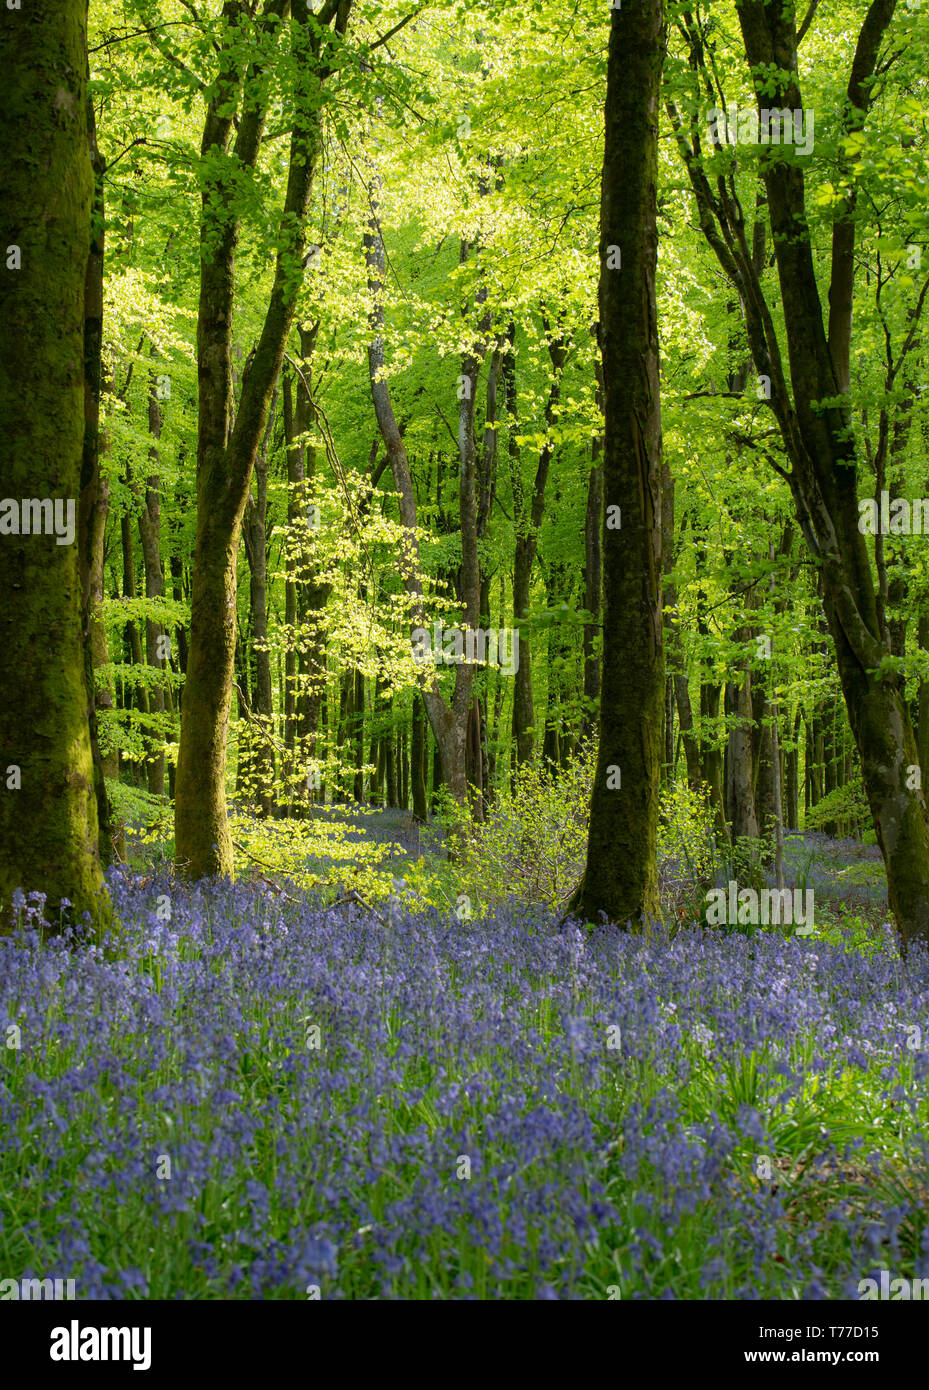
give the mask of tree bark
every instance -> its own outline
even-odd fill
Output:
[[[921,679],[919,683],[918,696],[918,749],[921,778],[929,777],[929,680]],[[921,602],[918,615],[918,647],[929,655],[929,600],[924,598]]]
[[[785,758],[786,769],[785,788],[785,815],[787,828],[794,831],[799,829],[799,744],[802,716],[798,706],[794,719],[792,741]]]
[[[410,772],[413,815],[419,821],[425,823],[428,819],[426,758],[427,752],[426,727],[424,720],[424,706],[419,691],[414,691],[412,708]]]
[[[345,34],[353,0],[326,0],[319,12],[295,6],[290,25],[291,43],[303,77],[295,92],[288,176],[273,283],[260,339],[244,370],[239,405],[232,424],[231,334],[234,305],[234,263],[239,227],[234,171],[256,165],[266,119],[267,85],[259,68],[252,64],[241,92],[234,62],[225,67],[210,100],[201,148],[208,171],[202,193],[200,300],[198,314],[199,419],[197,485],[197,526],[191,602],[191,630],[176,786],[176,848],[178,864],[189,878],[233,874],[233,853],[226,808],[226,753],[235,650],[236,564],[242,521],[254,463],[296,308],[307,248],[306,218],[321,141],[321,93],[330,70],[321,50]],[[267,33],[286,27],[280,23],[288,8],[287,0],[269,0],[257,23]],[[232,124],[242,97],[235,142],[230,150]]]
[[[131,603],[137,598],[136,588],[135,555],[131,519],[128,512],[124,512],[120,519],[120,531],[122,547],[123,573],[122,580],[123,598]],[[141,735],[143,742],[147,742],[149,730],[148,722],[149,706],[148,689],[141,676],[134,684],[129,683],[128,692],[124,689],[124,700],[128,699],[143,717],[141,723]],[[139,626],[131,617],[124,625],[124,645],[130,665],[141,672],[145,665]],[[133,782],[139,787],[143,779],[147,782],[147,774],[144,763],[138,759],[132,759]],[[133,491],[133,481],[128,465],[124,481],[129,489]]]
[[[600,693],[600,636],[602,569],[601,534],[603,523],[603,506],[602,435],[596,435],[592,441],[590,470],[585,518],[585,558],[584,571],[585,609],[592,617],[584,626],[583,642],[584,660],[584,714],[582,722],[582,738],[592,738],[598,724]],[[597,380],[597,404],[602,414],[603,406],[603,367],[599,355],[595,365]],[[595,324],[593,331],[596,338],[599,330]]]
[[[113,833],[111,809],[106,788],[106,777],[118,778],[118,754],[115,743],[106,757],[101,754],[98,713],[113,711],[115,694],[109,677],[97,684],[96,671],[109,663],[105,622],[103,618],[105,529],[109,510],[109,480],[101,474],[100,404],[103,387],[102,356],[104,297],[105,203],[104,179],[107,166],[97,143],[95,111],[90,97],[86,103],[94,186],[90,243],[85,282],[84,323],[84,390],[85,424],[78,523],[85,671],[89,702],[88,712],[99,828],[99,848],[102,864],[109,864],[113,857]]]
[[[674,505],[674,480],[666,463],[662,471],[662,535],[664,578],[664,602],[663,606],[666,648],[671,674],[671,696],[668,701],[669,710],[665,720],[668,725],[671,721],[671,711],[676,705],[680,734],[686,758],[688,786],[695,792],[699,792],[702,784],[699,749],[695,735],[687,672],[680,630],[677,587],[673,572],[676,556]],[[668,730],[666,730],[666,759],[670,765],[674,757],[673,749],[668,749]]]
[[[152,441],[149,451],[149,473],[144,491],[140,488],[139,530],[144,564],[146,599],[157,600],[164,597],[164,576],[160,554],[159,449],[163,420],[156,372],[150,374],[148,405],[149,433]],[[156,727],[151,740],[152,752],[147,765],[148,790],[153,796],[164,796],[165,769],[164,731]],[[164,671],[169,669],[164,643],[165,629],[158,619],[146,619],[146,661],[150,668]],[[149,696],[149,713],[155,715],[158,723],[163,723],[165,713],[172,708],[169,685],[161,684],[152,687]]]
[[[408,810],[410,802],[409,784],[409,765],[408,732],[404,719],[397,728],[397,764],[399,772],[399,805],[401,809]]]
[[[525,625],[528,621],[532,572],[537,550],[538,536],[544,514],[546,486],[554,449],[548,439],[540,451],[530,500],[527,506],[522,478],[519,446],[515,442],[517,415],[515,361],[512,350],[513,333],[511,327],[510,348],[505,357],[504,372],[509,428],[509,453],[514,510],[515,540],[513,571],[513,593],[514,619],[517,627],[522,624],[518,668],[515,673],[512,732],[518,766],[531,761],[534,749],[534,715],[530,640]],[[551,431],[558,412],[562,374],[567,354],[565,338],[557,332],[553,337],[549,324],[542,315],[553,372],[544,413],[546,434]]]
[[[356,670],[353,675],[352,722],[352,744],[354,760],[353,797],[357,804],[363,805],[365,800],[364,791],[364,775],[363,770],[365,763],[364,732],[365,728],[365,679],[363,673]]]
[[[271,739],[273,735],[273,702],[270,652],[268,644],[267,513],[268,451],[274,420],[275,407],[273,401],[262,445],[254,466],[255,494],[249,493],[243,520],[243,535],[250,574],[249,605],[254,673],[248,741],[250,745],[249,769],[251,778],[250,798],[263,818],[272,815],[275,768],[274,748]]]
[[[659,914],[656,853],[659,784],[661,776],[664,674],[661,616],[661,434],[656,294],[658,101],[665,48],[663,0],[642,0],[612,13],[608,56],[600,247],[600,320],[604,391],[603,655],[600,739],[592,799],[586,868],[569,910],[595,921],[601,912],[614,922],[639,924]],[[619,507],[619,526],[606,525],[612,507]]]
[[[288,644],[285,661],[285,746],[289,749],[291,768],[289,772],[294,814],[305,814],[314,797],[305,780],[305,767],[316,758],[321,705],[326,679],[327,641],[324,615],[332,586],[321,580],[316,560],[316,527],[310,524],[309,488],[316,472],[316,447],[305,438],[314,422],[312,359],[319,326],[318,320],[313,326],[298,325],[302,365],[284,376],[284,425],[287,444],[288,503],[287,579],[285,597]]]
[[[97,787],[90,727],[93,692],[87,676],[91,653],[85,639],[84,584],[77,536],[78,504],[95,480],[84,475],[86,286],[94,186],[87,101],[86,0],[35,0],[18,11],[3,10],[4,37],[0,57],[7,138],[0,175],[0,200],[17,232],[0,249],[0,475],[16,506],[16,530],[5,507],[0,536],[0,641],[0,932],[10,927],[12,894],[18,888],[46,893],[45,917],[54,929],[62,916],[101,929],[111,915],[102,875]],[[53,509],[51,524],[46,514],[24,534],[21,501],[45,498]],[[54,526],[54,502],[58,501],[62,525]]]
[[[755,369],[769,380],[770,402],[790,465],[788,480],[804,536],[821,569],[824,606],[876,834],[887,872],[889,896],[904,953],[913,940],[929,941],[929,821],[923,792],[907,785],[917,751],[901,677],[883,664],[891,643],[882,627],[868,548],[859,527],[855,448],[848,397],[855,256],[855,162],[861,155],[852,141],[840,157],[839,178],[850,191],[834,215],[827,334],[810,235],[801,162],[772,147],[763,153],[760,167],[766,189],[778,275],[789,370],[785,370],[773,317],[747,248],[734,183],[711,186],[672,102],[668,109],[697,200],[701,226],[727,277],[740,293]],[[747,61],[755,81],[759,107],[803,111],[798,72],[795,7],[740,0],[737,6]],[[895,10],[895,0],[871,0],[859,33],[838,129],[853,135],[867,120],[881,45]],[[691,29],[691,58],[698,72],[705,72],[701,37]]]

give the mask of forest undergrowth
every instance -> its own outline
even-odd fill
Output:
[[[864,880],[879,870],[863,847],[812,836],[788,839],[794,879],[806,874],[817,894],[814,930],[706,928],[692,909],[698,888],[724,876],[700,798],[679,787],[666,795],[661,827],[665,922],[638,934],[558,916],[583,840],[583,765],[558,782],[527,774],[450,861],[435,826],[417,844],[390,839],[390,813],[345,815],[342,829],[373,826],[351,876],[351,860],[309,852],[307,876],[256,866],[240,881],[185,884],[153,855],[109,874],[120,938],[91,944],[41,932],[39,900],[20,901],[18,934],[0,942],[0,1014],[8,1044],[0,1053],[0,1246],[4,1267],[74,1278],[82,1298],[852,1298],[864,1277],[929,1277],[929,1110],[929,963],[920,954],[901,963],[885,908],[840,877],[850,867]]]

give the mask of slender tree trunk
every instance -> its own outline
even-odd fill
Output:
[[[423,631],[424,612],[417,531],[417,504],[410,467],[385,375],[382,290],[387,263],[378,218],[372,217],[364,239],[368,272],[368,288],[372,303],[370,322],[373,334],[367,355],[375,413],[397,489],[400,515],[405,534],[398,565],[407,591],[413,600],[412,632]],[[480,598],[480,574],[477,552],[476,448],[474,437],[474,397],[480,357],[465,353],[462,364],[463,387],[459,407],[459,512],[462,542],[460,589],[465,629],[478,627]],[[475,666],[465,661],[456,666],[451,708],[445,702],[435,677],[421,690],[442,766],[442,777],[454,799],[463,806],[467,801],[467,730]],[[375,176],[371,184],[372,204],[378,202],[379,182]]]
[[[129,514],[124,512],[120,520],[123,567],[123,598],[132,601],[136,598],[135,554],[132,536],[132,526]],[[130,664],[141,671],[145,664],[139,628],[134,619],[130,619],[124,626],[124,637]],[[140,678],[136,684],[129,687],[131,702],[143,717],[144,740],[147,744],[149,729],[148,723],[149,700],[147,687]],[[147,784],[147,770],[141,761],[133,759],[132,764],[134,782],[138,786],[144,777]],[[133,483],[127,467],[126,481],[131,490]]]
[[[159,444],[162,430],[161,379],[154,371],[150,375],[148,405],[149,434],[152,441],[149,451],[149,474],[144,492],[140,489],[139,529],[145,576],[146,599],[158,600],[164,597],[164,577],[160,553]],[[158,619],[146,619],[146,662],[151,669],[169,670],[164,627]],[[164,796],[165,769],[164,732],[155,730],[151,742],[152,751],[147,764],[148,789],[153,796]],[[163,684],[152,687],[149,694],[149,711],[160,722],[172,707],[169,687]]]
[[[405,721],[398,727],[398,762],[400,777],[399,795],[400,799],[399,804],[402,810],[408,810],[410,805],[410,777],[408,732]]]
[[[929,776],[929,680],[923,679],[919,681],[918,704],[918,739],[919,763],[923,781]],[[923,652],[929,653],[929,600],[923,599],[920,606],[918,617],[918,644]]]
[[[397,762],[395,738],[395,731],[393,723],[393,698],[389,696],[383,708],[387,726],[383,736],[385,751],[385,768],[386,802],[389,807],[397,807],[400,803],[400,798],[398,793]]]
[[[530,642],[527,629],[532,571],[536,555],[539,529],[544,515],[546,486],[554,449],[547,439],[539,455],[531,499],[527,506],[521,473],[520,448],[516,443],[517,417],[515,362],[512,350],[513,332],[510,328],[510,349],[504,360],[504,374],[509,425],[509,452],[516,532],[513,571],[514,619],[518,628],[522,623],[518,668],[515,673],[512,734],[516,750],[517,766],[530,761],[534,750],[534,715]],[[561,378],[567,353],[564,338],[559,335],[552,336],[549,325],[543,316],[553,374],[544,413],[546,432],[551,430],[557,414],[560,397]]]
[[[172,595],[175,602],[182,603],[188,596],[185,576],[183,556],[179,549],[181,537],[175,536],[170,562],[172,582]],[[176,653],[177,668],[181,675],[186,675],[188,650],[188,640],[186,624],[179,622],[175,628],[175,640],[173,649]],[[176,501],[183,508],[186,504],[186,499],[181,494]],[[183,700],[182,686],[178,695],[178,706]]]
[[[254,467],[255,493],[248,496],[243,523],[243,535],[250,573],[249,607],[253,662],[255,675],[251,704],[252,721],[248,728],[247,740],[250,746],[251,798],[263,818],[272,815],[275,766],[273,743],[273,702],[270,651],[268,645],[267,519],[268,451],[274,420],[273,402],[262,445]]]
[[[264,74],[252,66],[240,92],[239,65],[225,50],[223,73],[211,91],[202,144],[205,171],[202,195],[200,296],[198,314],[199,423],[197,482],[197,527],[191,603],[191,634],[176,785],[176,851],[179,865],[190,878],[233,874],[233,854],[226,809],[226,754],[235,650],[237,553],[253,467],[295,312],[307,249],[306,219],[321,140],[322,104],[320,94],[330,70],[320,57],[323,40],[346,31],[352,0],[338,0],[315,15],[308,7],[293,6],[289,29],[293,50],[305,75],[294,96],[288,179],[272,287],[260,339],[243,372],[240,399],[233,424],[231,355],[234,300],[234,261],[239,229],[238,178],[230,178],[230,148],[238,168],[252,169],[257,161],[264,131],[269,85]],[[284,29],[288,0],[271,0],[256,22],[269,34]],[[241,110],[233,143],[231,129],[241,99]]]
[[[353,798],[358,805],[364,805],[364,775],[363,770],[365,762],[364,734],[365,730],[365,679],[361,672],[355,670],[353,680],[353,724],[352,733],[354,761]]]
[[[715,735],[710,731],[719,719],[720,702],[722,698],[722,687],[714,682],[701,682],[700,696],[701,700],[701,730],[700,759],[704,780],[710,789],[710,800],[714,813],[714,828],[721,842],[728,843],[730,838],[725,806],[723,752]]]
[[[110,659],[105,622],[103,618],[104,580],[104,544],[106,523],[109,511],[110,497],[109,479],[101,473],[92,529],[89,588],[91,618],[90,631],[93,673],[108,666]],[[98,720],[101,715],[110,716],[115,708],[115,693],[111,676],[103,680],[97,679],[95,683],[95,704]],[[102,767],[106,779],[116,780],[119,774],[118,746],[114,742],[102,758]]]
[[[889,896],[904,953],[913,940],[929,941],[929,828],[924,793],[909,782],[917,751],[902,679],[883,659],[891,653],[891,635],[881,615],[868,547],[859,526],[855,442],[850,407],[852,311],[854,294],[857,180],[855,166],[867,143],[841,137],[837,177],[845,190],[833,216],[831,273],[828,290],[828,331],[817,277],[801,162],[770,150],[760,166],[770,212],[788,362],[783,362],[774,319],[758,275],[746,251],[733,184],[712,186],[686,137],[680,115],[670,103],[671,118],[699,206],[700,223],[730,282],[738,289],[756,370],[767,378],[770,402],[791,467],[788,476],[799,520],[822,577],[824,610],[835,646],[838,670],[873,822],[887,873]],[[736,7],[760,108],[803,111],[797,54],[796,7],[740,0]],[[895,0],[872,0],[861,24],[839,120],[841,135],[857,136],[865,124],[877,82],[882,45],[896,8]],[[698,35],[690,47],[691,62],[702,65],[702,43]]]
[[[741,683],[731,685],[732,724],[728,745],[728,784],[730,791],[730,819],[733,838],[757,839],[759,831],[756,815],[753,781],[752,735],[754,723],[752,699],[752,675],[750,661],[743,666]],[[743,643],[746,639],[744,628],[734,639]]]
[[[602,435],[596,435],[592,442],[592,459],[589,479],[585,517],[585,559],[584,570],[585,608],[592,618],[584,627],[583,643],[584,659],[584,715],[582,723],[582,738],[590,738],[595,733],[599,716],[600,686],[600,637],[602,565],[601,535],[603,524],[603,504]],[[597,378],[597,403],[602,413],[603,406],[602,360],[597,360],[595,367]],[[598,328],[594,325],[595,337]]]
[[[427,747],[425,713],[420,693],[415,690],[413,698],[411,724],[411,756],[410,765],[411,791],[414,817],[425,824],[428,818],[426,764]]]
[[[801,727],[801,712],[798,707],[795,715],[791,745],[785,756],[785,810],[787,829],[794,831],[799,828],[799,743]]]
[[[665,640],[669,664],[673,669],[666,716],[666,726],[671,726],[675,704],[678,712],[678,723],[685,754],[688,784],[693,791],[698,792],[702,784],[699,749],[694,731],[694,723],[678,613],[678,595],[673,573],[676,549],[674,511],[674,480],[666,463],[663,468],[662,539],[665,572],[664,577],[664,602]],[[673,749],[668,748],[668,731],[666,727],[666,758],[669,764],[673,762]]]
[[[321,581],[316,561],[318,517],[311,509],[309,490],[316,472],[316,447],[305,438],[316,418],[312,392],[312,360],[319,324],[298,326],[302,364],[293,370],[294,388],[289,371],[284,377],[284,425],[287,444],[288,502],[287,584],[285,597],[287,630],[290,635],[286,659],[286,746],[290,750],[292,767],[290,775],[296,793],[295,814],[305,810],[308,799],[303,791],[305,765],[316,759],[321,702],[326,680],[327,640],[324,616],[332,585]]]
[[[353,769],[354,758],[351,752],[352,747],[354,719],[353,709],[354,693],[354,673],[350,670],[341,672],[339,678],[340,697],[337,734],[337,745],[342,757],[339,767],[338,784],[338,800],[343,803],[349,799],[349,768]]]
[[[105,758],[100,751],[98,715],[114,709],[114,693],[110,677],[97,683],[96,672],[109,661],[105,623],[103,618],[105,529],[109,510],[109,479],[101,473],[100,405],[103,386],[102,355],[104,296],[105,204],[104,179],[107,166],[97,143],[95,114],[92,97],[86,100],[89,140],[94,178],[94,192],[84,300],[84,398],[85,422],[78,518],[78,541],[82,596],[82,622],[86,684],[89,700],[88,712],[98,817],[98,841],[101,860],[105,866],[113,859],[113,826],[105,778],[118,778],[118,752],[115,744]]]
[[[373,769],[371,773],[369,799],[371,804],[377,806],[383,805],[383,786],[385,770],[385,762],[383,745],[382,714],[382,699],[381,680],[378,678],[372,682],[369,762]]]
[[[432,744],[431,787],[431,795],[430,804],[433,812],[437,811],[439,790],[443,785],[443,768],[440,749],[438,744],[433,737]]]

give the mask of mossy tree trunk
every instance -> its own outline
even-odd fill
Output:
[[[588,919],[637,924],[659,912],[656,855],[658,802],[663,742],[664,668],[661,617],[661,437],[656,293],[658,100],[665,49],[663,0],[640,0],[612,13],[608,57],[600,247],[600,327],[604,396],[603,641],[600,734],[585,873],[569,909]]]
[[[295,85],[286,195],[280,223],[280,243],[267,310],[259,341],[243,372],[241,393],[233,424],[232,365],[232,326],[235,297],[234,265],[241,209],[237,193],[240,170],[255,167],[263,137],[269,96],[267,81],[257,58],[240,84],[233,52],[241,40],[230,33],[221,76],[213,90],[203,133],[202,152],[208,174],[202,190],[201,275],[198,321],[199,417],[197,480],[197,525],[191,598],[191,628],[176,785],[176,854],[181,869],[189,878],[233,874],[233,853],[226,806],[226,752],[235,655],[237,554],[252,471],[293,320],[307,252],[306,216],[321,143],[321,95],[330,72],[330,55],[346,32],[353,0],[325,0],[319,12],[295,5],[289,27],[292,54],[301,74]],[[290,8],[287,0],[271,0],[256,23],[265,37],[286,27],[281,22]]]
[[[755,370],[767,380],[767,395],[791,469],[780,471],[789,483],[804,538],[817,561],[824,607],[877,838],[884,858],[890,900],[905,951],[913,940],[929,941],[929,824],[923,790],[912,783],[917,750],[902,680],[884,661],[892,652],[892,634],[882,612],[865,538],[859,529],[855,443],[851,423],[850,365],[854,292],[857,182],[855,165],[865,146],[854,138],[841,141],[838,174],[845,192],[833,214],[831,263],[827,295],[821,295],[809,229],[802,164],[772,146],[762,153],[760,168],[766,191],[780,291],[778,319],[783,321],[787,363],[783,358],[774,316],[744,237],[745,217],[733,182],[710,183],[688,127],[672,101],[667,107],[697,203],[700,224],[729,282],[738,290]],[[759,108],[802,111],[795,6],[740,0],[736,4],[747,64],[755,82]],[[896,7],[895,0],[871,0],[860,27],[838,123],[839,135],[857,136],[867,120],[884,42]],[[708,75],[703,39],[689,14],[682,15],[697,92]]]
[[[804,531],[820,561],[825,612],[835,647],[839,674],[877,837],[887,870],[889,896],[904,950],[916,939],[929,944],[929,829],[924,792],[913,785],[911,770],[919,760],[901,675],[883,665],[892,648],[891,632],[880,608],[865,538],[859,529],[857,477],[849,401],[853,287],[855,268],[855,180],[852,168],[841,169],[851,191],[835,213],[827,330],[806,217],[803,172],[797,163],[778,158],[772,148],[762,167],[768,196],[783,308],[792,393],[786,385],[773,335],[766,322],[748,322],[755,361],[772,361],[772,402],[788,446],[792,490]],[[777,70],[774,94],[759,79],[759,104],[802,109],[794,9],[752,1],[737,5],[748,61],[754,73]],[[873,0],[862,24],[850,73],[843,122],[850,131],[860,129],[866,119],[882,44],[895,9],[894,0]],[[758,303],[756,286],[743,288]]]
[[[8,134],[0,176],[3,230],[0,260],[0,470],[4,490],[17,504],[32,497],[58,503],[65,534],[0,534],[0,641],[0,930],[9,929],[13,890],[45,892],[47,920],[55,926],[65,898],[76,921],[86,912],[97,929],[108,920],[110,910],[102,876],[87,672],[82,575],[77,519],[82,493],[85,440],[85,296],[94,184],[87,102],[86,0],[33,0],[18,10],[1,10],[0,74],[5,96],[4,128]],[[69,540],[68,513],[75,523]]]

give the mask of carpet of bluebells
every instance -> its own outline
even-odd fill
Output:
[[[855,1298],[859,1280],[886,1268],[895,1277],[929,1277],[929,962],[901,963],[889,942],[872,956],[790,936],[682,930],[645,936],[557,923],[544,913],[513,909],[479,922],[386,906],[382,922],[359,903],[325,909],[251,884],[183,886],[169,877],[134,879],[123,871],[110,880],[122,938],[94,946],[39,934],[36,904],[22,904],[18,935],[0,940],[0,1278],[74,1277],[78,1298]]]

